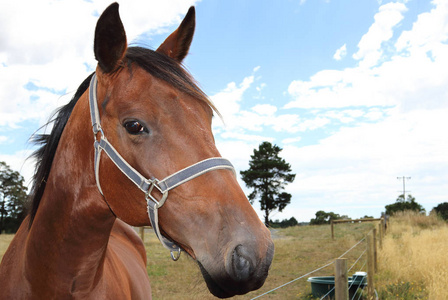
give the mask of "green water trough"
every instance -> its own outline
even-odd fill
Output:
[[[335,281],[334,276],[322,276],[320,277],[310,277],[307,281],[311,283],[312,295],[319,298],[327,295],[326,299],[334,299],[335,295],[334,293]],[[367,284],[367,272],[357,272],[352,276],[348,278],[349,298],[351,299],[358,289],[363,289]]]

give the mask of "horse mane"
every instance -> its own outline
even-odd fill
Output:
[[[87,91],[93,72],[84,80],[77,90],[70,102],[56,110],[46,125],[54,123],[53,127],[50,134],[36,134],[31,137],[31,143],[41,146],[30,156],[36,158],[36,163],[35,172],[32,181],[32,187],[29,199],[30,203],[29,208],[29,226],[31,227],[43,195],[59,141],[69,118],[78,100]],[[201,101],[206,102],[215,112],[219,113],[203,91],[198,86],[193,78],[181,64],[165,55],[149,49],[140,47],[128,47],[126,54],[126,60],[130,68],[135,63],[153,76],[170,84],[174,87]]]

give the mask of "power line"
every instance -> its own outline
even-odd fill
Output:
[[[405,196],[406,192],[405,185],[406,180],[410,180],[411,178],[412,177],[400,176],[402,177],[397,177],[398,180],[402,180],[403,182],[403,200],[406,201],[406,197]],[[410,192],[409,190],[408,192]]]

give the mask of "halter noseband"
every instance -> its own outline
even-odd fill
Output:
[[[148,179],[143,176],[124,160],[122,157],[106,138],[100,124],[100,119],[97,100],[97,83],[96,74],[93,74],[90,82],[89,95],[89,102],[92,125],[94,136],[94,145],[95,153],[94,160],[95,178],[99,192],[104,196],[100,185],[99,174],[99,168],[101,153],[103,150],[122,173],[126,175],[137,187],[145,193],[145,197],[147,204],[147,210],[150,221],[156,235],[164,247],[170,250],[171,256],[174,261],[179,259],[181,251],[180,247],[165,237],[160,232],[158,218],[158,208],[162,207],[167,199],[169,190],[212,170],[225,169],[231,170],[235,173],[234,167],[227,159],[216,157],[203,160],[166,177],[162,181],[155,178]],[[154,187],[162,196],[158,201],[152,194]],[[98,140],[98,133],[101,134]]]

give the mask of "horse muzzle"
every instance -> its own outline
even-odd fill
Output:
[[[199,265],[203,276],[209,290],[214,296],[221,298],[227,298],[237,295],[241,295],[260,288],[264,283],[268,275],[268,272],[273,258],[274,250],[274,244],[270,241],[265,241],[267,244],[266,252],[261,255],[257,254],[256,248],[241,244],[231,247],[227,252],[223,264],[220,268],[211,266],[207,267],[206,263],[203,264],[198,260]]]

